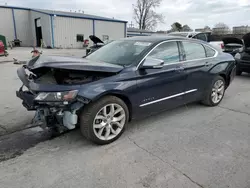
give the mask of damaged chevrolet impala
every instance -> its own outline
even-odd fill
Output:
[[[153,114],[192,102],[199,101],[208,106],[215,106],[220,103],[226,90],[234,78],[235,72],[235,59],[229,54],[219,52],[207,43],[199,40],[171,36],[166,37],[135,37],[117,40],[104,46],[98,50],[83,58],[47,56],[42,55],[34,58],[18,69],[17,73],[23,84],[16,94],[22,101],[23,106],[29,110],[37,111],[33,121],[39,125],[60,130],[70,130],[79,126],[82,133],[86,138],[97,144],[108,144],[119,138],[124,131],[127,123],[133,119]]]

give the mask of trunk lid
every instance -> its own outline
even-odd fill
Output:
[[[224,52],[228,52],[232,54],[233,55],[235,55],[237,49],[242,48],[243,46],[243,40],[233,37],[226,37],[222,39],[222,40],[224,44]]]
[[[243,38],[244,44],[244,48],[241,54],[241,59],[245,61],[249,61],[250,63],[250,33],[248,33],[244,35]]]
[[[250,47],[250,33],[245,34],[243,37],[244,45],[247,49],[248,48]]]
[[[222,39],[222,40],[224,44],[225,45],[230,44],[234,44],[240,46],[238,45],[243,45],[243,41],[240,39],[233,37],[226,37]]]
[[[104,43],[100,38],[99,38],[94,35],[90,35],[89,38],[91,39],[94,44],[101,43],[105,44]]]

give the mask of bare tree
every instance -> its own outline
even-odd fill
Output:
[[[215,24],[214,28],[224,28],[229,29],[229,26],[226,24],[221,22],[216,24]]]
[[[162,1],[163,0],[137,0],[136,4],[133,5],[134,17],[135,20],[139,27],[139,29],[143,29],[154,30],[156,27],[158,23],[162,23],[164,22],[164,18],[162,14],[156,13],[155,8],[159,7]]]

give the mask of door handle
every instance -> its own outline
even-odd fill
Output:
[[[184,67],[178,67],[174,69],[176,70],[174,71],[180,72],[184,71]]]

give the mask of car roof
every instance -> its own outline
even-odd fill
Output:
[[[140,36],[132,37],[124,38],[124,40],[138,41],[145,42],[151,42],[156,43],[154,42],[159,42],[167,40],[189,40],[189,39],[185,37],[175,36],[169,36],[165,35],[167,36]]]
[[[158,43],[163,41],[172,40],[190,41],[196,42],[198,43],[205,44],[210,46],[212,45],[208,45],[210,44],[204,41],[192,38],[183,37],[179,36],[171,36],[165,35],[167,36],[143,36],[131,37],[125,38],[122,40],[134,41],[147,42],[154,43]]]
[[[191,32],[186,31],[188,32],[171,32],[168,34],[197,34],[201,32],[195,32],[189,31]]]

